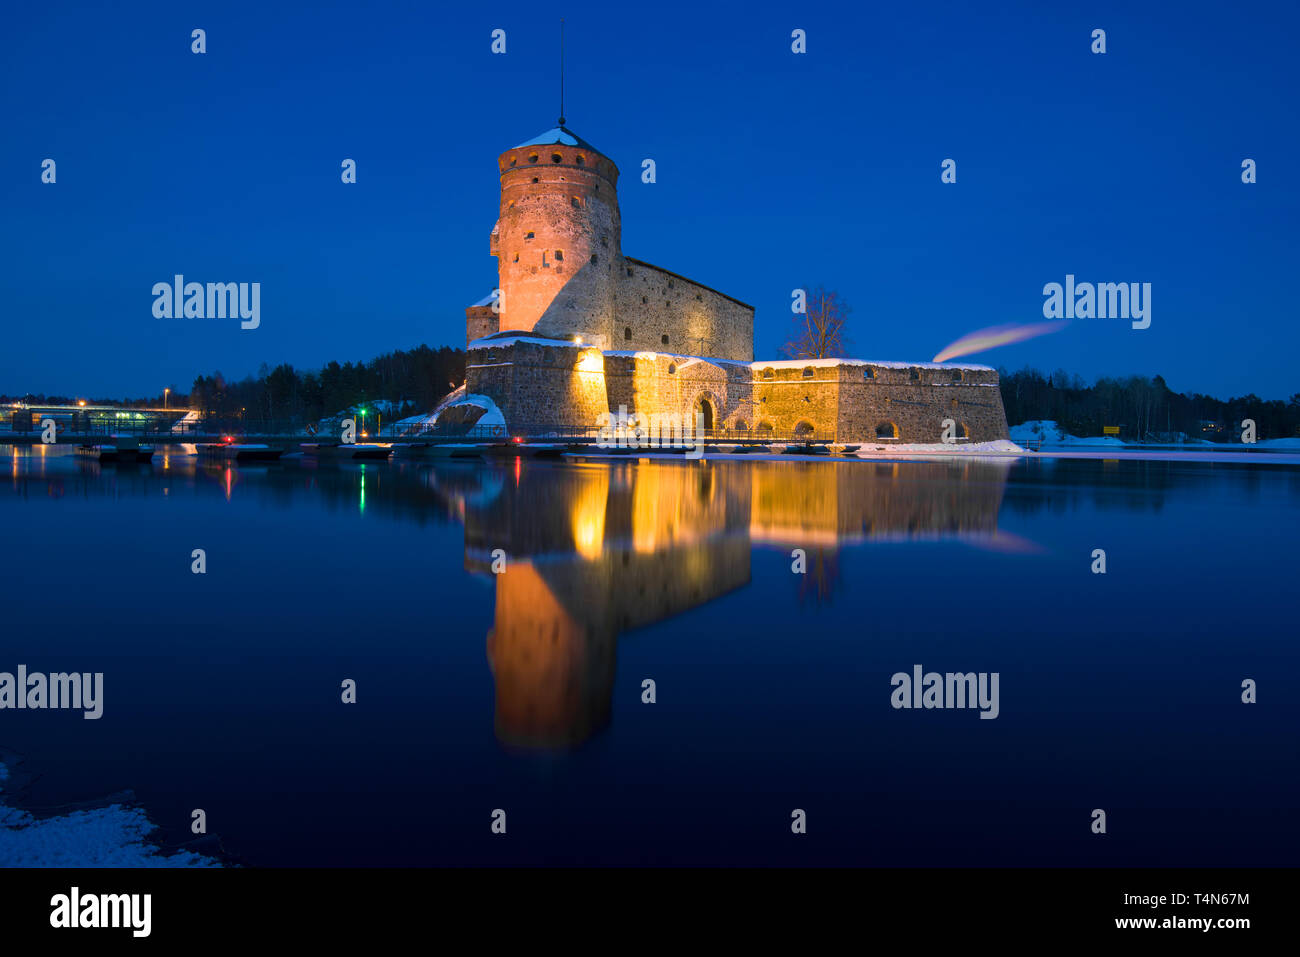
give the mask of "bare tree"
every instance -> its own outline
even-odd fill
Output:
[[[850,340],[844,335],[844,329],[850,309],[837,292],[819,286],[808,293],[804,312],[794,314],[790,339],[781,348],[782,355],[790,359],[844,357]]]

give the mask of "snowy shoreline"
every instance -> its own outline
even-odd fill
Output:
[[[0,867],[219,867],[223,864],[217,859],[184,850],[168,851],[148,839],[157,829],[142,809],[113,802],[102,807],[84,808],[40,818],[11,806],[5,800],[5,785],[10,775],[5,763],[0,762]]]

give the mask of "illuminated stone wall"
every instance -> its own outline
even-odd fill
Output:
[[[937,443],[943,440],[944,420],[951,419],[958,444],[1008,438],[997,373],[984,367],[955,365],[788,361],[746,364],[645,351],[604,353],[565,342],[543,347],[524,342],[493,346],[490,340],[471,351],[467,390],[488,395],[501,407],[510,426],[551,425],[596,428],[601,412],[617,413],[621,405],[630,413],[690,416],[706,403],[712,408],[712,428],[749,431],[784,438],[801,436],[842,442]]]
[[[487,395],[502,410],[509,426],[520,432],[545,431],[548,427],[587,424],[595,428],[600,414],[608,409],[603,358],[599,350],[593,347],[561,342],[545,343],[525,339],[507,340],[495,344],[490,340],[468,352],[466,383],[468,393]]]
[[[606,379],[611,411],[617,412],[620,406],[626,406],[630,412],[689,416],[706,400],[713,408],[713,428],[735,427],[736,422],[752,420],[752,376],[748,364],[706,361],[687,356],[643,352],[634,354],[618,353],[605,355]]]
[[[753,359],[753,307],[684,277],[636,259],[624,258],[618,279],[613,342],[608,348],[615,350],[642,350],[746,361]]]

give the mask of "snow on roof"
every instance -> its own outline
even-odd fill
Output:
[[[991,367],[975,364],[891,361],[887,360],[866,360],[843,358],[822,358],[820,359],[798,359],[754,362],[750,365],[755,369],[764,368],[783,369],[781,368],[832,367],[838,365],[861,366],[871,366],[894,369],[902,369],[917,368],[943,370],[959,369],[971,371],[994,371]]]
[[[653,360],[661,357],[680,360],[695,361],[717,364],[739,365],[747,367],[753,365],[743,360],[737,360],[644,350],[634,351],[605,351],[603,355],[617,357],[630,357],[649,360]]]
[[[595,152],[600,152],[596,148],[562,125],[544,132],[514,147],[516,149],[532,146],[557,144],[571,146],[576,146],[591,150]]]
[[[580,349],[585,348],[595,348],[592,345],[569,341],[536,337],[522,334],[520,335],[507,335],[494,337],[490,336],[471,341],[466,348],[469,351],[514,345],[520,343],[532,344],[547,347]]]
[[[492,305],[496,298],[496,289],[488,295],[479,301],[473,303],[471,307],[480,307]]]
[[[606,350],[601,354],[612,357],[627,357],[651,361],[661,357],[686,362],[703,362],[718,365],[735,365],[755,369],[832,368],[838,366],[871,366],[893,369],[905,369],[916,368],[938,370],[994,371],[991,367],[978,364],[892,361],[888,360],[866,360],[846,358],[795,359],[791,360],[749,361],[646,350]],[[468,350],[485,349],[497,346],[509,346],[520,342],[559,348],[594,348],[593,344],[520,335],[497,334],[472,341],[468,346]]]
[[[943,370],[959,369],[971,371],[994,371],[991,367],[974,364],[864,360],[847,358],[798,359],[792,360],[748,361],[643,350],[630,351],[606,351],[604,355],[652,360],[661,357],[683,360],[699,361],[716,364],[741,365],[752,369],[831,368],[841,365],[852,366],[872,366],[895,369],[921,368]]]

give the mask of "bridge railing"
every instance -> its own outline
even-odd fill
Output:
[[[517,440],[596,443],[603,435],[607,438],[612,434],[607,427],[561,423],[525,423],[508,425],[473,425],[459,426],[447,423],[436,426],[384,428],[378,438],[383,441],[411,442],[430,441],[474,441],[501,442]],[[698,437],[710,443],[737,443],[741,444],[790,443],[824,444],[837,441],[834,433],[827,431],[807,430],[788,432],[760,429],[715,428],[692,432],[685,436],[692,442]],[[671,441],[676,433],[656,433],[655,438]],[[641,430],[638,434],[644,438],[651,436],[649,430]],[[632,435],[636,430],[628,429],[625,434]]]

